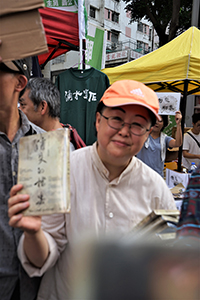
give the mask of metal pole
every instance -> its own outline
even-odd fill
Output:
[[[187,96],[188,84],[188,80],[185,80],[184,83],[184,91],[183,98],[181,100],[180,106],[180,110],[182,114],[182,124],[181,122],[182,135],[184,135],[184,130],[185,116],[186,108]],[[182,146],[179,147],[178,158],[178,171],[181,172],[182,153]]]
[[[198,28],[199,11],[200,4],[200,0],[193,0],[192,13],[191,26],[194,26]]]
[[[86,64],[85,66],[86,62],[85,57],[86,52],[85,54],[86,50],[86,40],[84,39],[82,40],[83,44],[83,49],[82,47],[83,54],[82,61],[83,59],[83,64],[82,68],[85,69],[86,69]]]
[[[80,69],[82,69],[83,65],[83,46],[82,39],[79,39],[79,48],[80,60],[79,64],[80,62]]]
[[[151,39],[153,40],[151,40],[152,46],[152,51],[154,51],[154,26],[152,26],[152,35]]]

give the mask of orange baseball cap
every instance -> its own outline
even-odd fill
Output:
[[[131,80],[120,80],[122,81],[117,81],[112,84],[104,93],[100,101],[102,101],[106,106],[111,107],[126,105],[140,105],[145,107],[151,111],[152,111],[158,120],[162,120],[158,114],[159,108],[159,103],[158,98],[155,92],[151,89],[142,83],[137,81]]]

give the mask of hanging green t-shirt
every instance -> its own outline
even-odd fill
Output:
[[[61,102],[61,106],[60,121],[64,124],[69,124],[75,127],[81,137],[86,144],[87,145],[91,145],[96,140],[95,121],[95,113],[97,105],[102,96],[104,92],[109,86],[109,80],[106,74],[93,68],[81,70],[70,68],[58,75],[56,80],[56,84],[60,92]]]

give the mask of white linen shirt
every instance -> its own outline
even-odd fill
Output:
[[[188,150],[189,152],[190,153],[198,155],[200,155],[200,149],[197,143],[196,142],[189,134],[186,133],[185,132],[183,141],[183,145],[182,149],[184,150]],[[196,162],[194,163],[198,166],[199,162],[200,164],[200,159],[196,159],[192,158],[193,159],[185,158],[183,155],[182,158],[182,162],[184,167],[188,169],[190,168],[192,162]],[[195,134],[190,130],[187,132],[190,132],[196,139],[200,144],[200,134],[197,135]]]
[[[171,193],[162,177],[136,157],[133,157],[127,168],[123,171],[119,177],[109,182],[109,172],[99,158],[96,147],[96,142],[92,145],[75,151],[71,153],[70,167],[71,193],[71,210],[70,214],[48,216],[44,217],[42,226],[45,231],[46,236],[49,243],[50,252],[47,260],[42,268],[38,269],[31,265],[25,255],[23,248],[23,238],[21,239],[18,254],[20,259],[25,269],[30,276],[40,276],[47,270],[42,280],[39,293],[37,299],[46,300],[67,300],[68,290],[67,276],[70,268],[69,250],[81,238],[87,233],[91,233],[96,236],[107,235],[114,233],[121,237],[127,233],[141,220],[154,209],[176,209],[175,202]],[[59,262],[55,263],[59,256]],[[54,267],[48,270],[53,264]]]

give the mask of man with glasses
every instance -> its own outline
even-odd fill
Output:
[[[197,166],[200,162],[200,113],[196,113],[192,115],[192,120],[193,128],[184,134],[183,147],[183,151],[182,162],[184,167],[188,169],[190,168],[192,162],[194,162]]]
[[[70,273],[70,265],[71,261],[69,251],[73,250],[73,246],[88,233],[98,237],[102,235],[116,234],[119,238],[130,232],[135,225],[154,209],[176,209],[175,202],[163,178],[141,161],[134,156],[140,151],[156,119],[160,118],[158,114],[159,106],[158,99],[155,93],[143,84],[132,80],[114,82],[105,92],[97,108],[96,117],[97,142],[90,146],[72,152],[70,161],[71,199],[71,210],[70,214],[42,217],[42,231],[39,217],[31,217],[28,223],[28,217],[23,217],[20,212],[29,206],[29,195],[15,195],[23,186],[17,185],[12,188],[9,203],[10,225],[22,228],[25,232],[19,247],[19,256],[25,269],[30,276],[40,276],[44,273],[38,298],[47,300],[68,299],[69,295],[68,290],[68,277]]]

